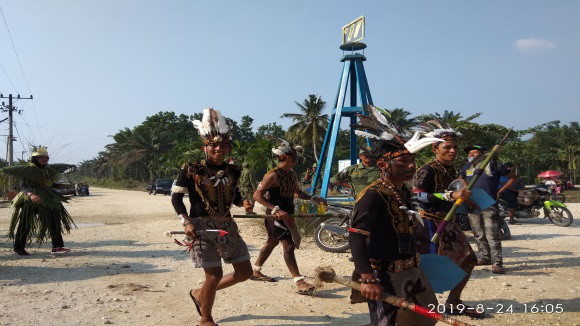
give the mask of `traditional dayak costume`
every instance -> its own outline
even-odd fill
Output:
[[[20,255],[28,255],[25,249],[26,244],[30,243],[35,238],[39,245],[51,237],[53,253],[63,253],[71,250],[65,248],[62,236],[63,231],[69,232],[74,223],[63,205],[68,199],[50,188],[60,175],[68,169],[74,168],[74,165],[62,164],[55,164],[42,166],[35,161],[35,157],[44,156],[49,157],[46,147],[41,146],[33,150],[31,162],[27,165],[2,168],[1,172],[20,179],[20,191],[12,201],[14,209],[9,229],[9,238],[14,239],[14,252]],[[35,203],[30,199],[34,195],[40,196],[40,203]]]
[[[277,181],[277,185],[266,189],[262,189],[261,184],[257,187],[268,195],[268,201],[290,215],[294,214],[295,210],[294,199],[295,193],[299,190],[298,185],[298,177],[294,170],[286,170],[277,166],[266,173],[266,177],[269,174],[274,174]],[[265,226],[268,234],[268,238],[280,240],[292,240],[296,248],[299,248],[301,241],[301,237],[295,223],[294,218],[290,218],[288,221],[265,219]],[[280,139],[281,145],[272,149],[273,154],[277,156],[284,155],[296,155],[303,150],[300,145],[294,146],[284,140]],[[274,214],[273,210],[267,209],[266,214]]]
[[[233,204],[241,207],[243,201],[238,186],[241,171],[239,167],[225,162],[220,165],[214,165],[208,160],[203,160],[199,162],[186,164],[181,170],[173,188],[172,203],[183,224],[193,223],[197,231],[208,229],[219,229],[229,232],[225,237],[211,236],[198,236],[194,241],[190,255],[197,268],[208,268],[221,266],[221,257],[228,263],[237,263],[251,259],[246,244],[240,236],[237,225],[230,215],[230,209]],[[232,130],[218,110],[212,109],[204,109],[203,121],[197,120],[193,122],[205,144],[216,143],[230,144]],[[191,206],[189,215],[183,202],[184,193],[189,193],[189,199]]]
[[[356,271],[362,274],[374,274],[384,291],[423,306],[437,305],[437,300],[428,280],[419,267],[420,261],[413,232],[417,220],[405,211],[412,206],[410,189],[404,184],[400,193],[386,177],[372,183],[359,194],[354,209],[354,213],[349,240]],[[371,155],[379,161],[390,162],[397,157],[414,153],[438,139],[429,138],[419,139],[421,135],[417,134],[405,144],[402,139],[406,134],[388,120],[375,108],[371,107],[371,116],[361,118],[361,124],[354,127],[370,131],[355,131],[359,135],[374,139],[376,147]],[[407,311],[402,311],[397,314],[399,308],[382,301],[368,300],[372,325],[394,325],[398,321],[398,325],[433,325],[435,321],[423,316]]]
[[[446,165],[436,159],[419,168],[415,178],[413,191],[416,195],[422,207],[421,214],[424,220],[424,226],[418,226],[415,230],[415,236],[418,242],[418,251],[422,254],[438,254],[447,257],[464,270],[467,274],[463,280],[449,293],[448,303],[459,305],[461,293],[468,281],[472,270],[477,264],[477,258],[464,233],[456,223],[449,223],[440,238],[437,244],[432,243],[431,239],[439,224],[453,205],[454,200],[451,196],[453,191],[448,189],[449,185],[458,177],[458,171],[451,165]],[[426,134],[427,136],[439,138],[443,141],[456,140],[461,134],[448,127],[443,127],[439,121],[432,121],[436,129]],[[462,313],[476,316],[480,315],[473,309],[465,309]]]

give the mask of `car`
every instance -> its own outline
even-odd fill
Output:
[[[51,188],[63,196],[70,195],[74,196],[77,195],[74,183],[65,175],[62,175],[57,181],[52,184]]]
[[[152,195],[161,194],[170,195],[173,181],[173,179],[155,179],[153,183],[150,185],[146,185],[146,189],[149,194],[154,194]]]

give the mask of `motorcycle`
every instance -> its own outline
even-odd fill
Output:
[[[321,249],[328,252],[341,253],[348,251],[349,247],[348,238],[348,230],[353,210],[352,206],[340,204],[328,204],[327,209],[328,212],[340,216],[338,217],[333,217],[325,220],[321,223],[319,225],[314,232],[314,240],[317,246]]]
[[[573,217],[571,212],[562,201],[554,200],[549,189],[541,185],[529,190],[519,190],[518,193],[516,210],[515,215],[516,218],[531,218],[540,216],[540,210],[543,210],[544,214],[544,218],[548,218],[552,223],[558,226],[567,227],[571,225],[573,221]],[[509,216],[506,206],[504,201],[500,200],[500,216],[505,217]]]

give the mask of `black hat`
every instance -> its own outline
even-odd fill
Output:
[[[482,152],[482,153],[485,152],[485,148],[483,146],[479,145],[473,145],[465,148],[464,151],[465,153],[469,153],[472,150],[478,150]]]

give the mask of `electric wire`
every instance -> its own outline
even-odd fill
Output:
[[[64,133],[73,135],[91,138],[102,140],[107,140],[109,139],[105,138],[94,136],[88,135],[72,132],[62,130],[51,128],[41,126],[37,125],[30,125],[33,127],[50,130]],[[20,123],[22,124],[27,125],[29,124],[24,123]]]
[[[0,12],[2,16],[5,26],[11,42],[12,47],[19,65],[19,67],[28,90],[29,94],[32,94],[30,87],[25,74],[17,51],[14,42],[9,28],[2,8],[0,4]],[[31,99],[33,102],[33,109],[36,120],[37,125],[39,124],[34,101],[35,100]],[[42,133],[39,129],[40,136],[41,134],[41,139],[43,139],[44,138]],[[13,86],[15,90],[17,89]]]
[[[2,63],[0,61],[0,66],[6,77],[13,88],[15,92],[15,93],[19,93],[18,92],[15,86],[5,69]]]
[[[28,90],[30,93],[30,88],[26,77],[23,70],[22,65],[17,52],[16,49],[13,39],[6,20],[4,13],[0,4],[0,12],[1,14],[6,28],[16,57],[22,74]]]

